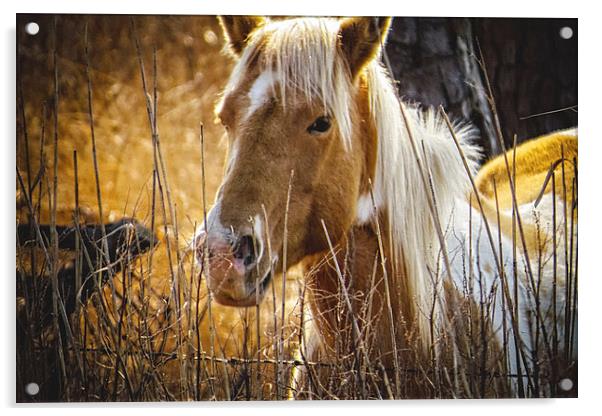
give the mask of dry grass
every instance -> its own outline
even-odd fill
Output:
[[[83,223],[107,222],[132,216],[156,232],[158,243],[156,249],[140,257],[120,259],[121,264],[108,265],[100,255],[101,264],[95,265],[115,275],[83,310],[81,321],[71,318],[71,335],[55,329],[66,325],[51,307],[53,331],[46,324],[48,311],[31,296],[23,298],[19,326],[23,330],[18,357],[18,379],[24,383],[35,381],[43,388],[35,400],[153,400],[282,396],[265,368],[272,364],[246,364],[246,359],[274,360],[272,336],[277,335],[289,343],[290,330],[281,331],[282,316],[289,322],[297,292],[294,274],[286,287],[287,310],[282,310],[281,292],[275,293],[276,301],[253,310],[240,310],[207,303],[206,289],[193,263],[187,246],[204,213],[203,198],[210,204],[221,180],[225,148],[221,142],[221,132],[213,123],[213,105],[230,69],[231,62],[220,53],[222,41],[215,17],[137,17],[132,21],[126,16],[89,17],[61,16],[56,21],[57,32],[55,49],[52,16],[20,17],[19,28],[31,19],[39,23],[42,31],[35,37],[19,34],[21,114],[19,118],[18,169],[24,185],[17,184],[18,223],[63,224]],[[44,283],[73,261],[85,262],[88,255],[54,251],[57,242],[47,241],[44,248],[21,247],[17,259],[19,275]],[[262,388],[251,391],[244,375],[262,374]],[[223,358],[240,357],[240,365],[227,364]],[[58,309],[63,293],[52,289]],[[31,400],[19,388],[18,400]],[[288,361],[287,346],[278,358]],[[54,90],[55,67],[58,81],[58,95]],[[141,66],[144,66],[146,87],[142,83]],[[206,176],[201,174],[202,149]],[[203,150],[199,137],[203,126]]]
[[[507,374],[504,359],[508,345],[496,346],[489,328],[492,294],[483,294],[480,306],[468,300],[472,284],[468,275],[464,293],[451,300],[457,305],[447,322],[460,331],[441,333],[428,364],[414,365],[413,351],[401,351],[393,369],[369,357],[377,336],[370,321],[372,302],[361,302],[343,289],[334,303],[342,330],[335,359],[310,362],[311,324],[305,305],[308,290],[296,269],[273,282],[271,295],[257,308],[233,309],[212,302],[190,250],[190,239],[202,221],[220,183],[225,150],[220,143],[221,130],[213,124],[213,104],[231,69],[231,62],[221,54],[221,32],[214,17],[147,17],[19,16],[17,26],[34,19],[42,29],[35,38],[20,32],[18,53],[17,224],[29,224],[29,234],[18,242],[17,384],[38,383],[42,391],[33,398],[17,387],[17,401],[130,401],[230,399],[247,400],[306,398],[502,397],[510,395],[507,378],[518,379],[520,396],[560,395],[555,383],[566,375],[575,376],[577,371],[566,366],[553,348],[564,342],[570,346],[571,329],[562,341],[557,334],[541,334],[547,347],[534,352],[543,364],[538,374]],[[149,237],[152,251],[140,247],[140,241],[128,227],[118,256],[112,255],[109,245],[111,229],[98,229],[103,237],[97,246],[86,245],[84,223],[111,223],[123,217],[135,218],[155,234]],[[576,310],[576,268],[570,266],[568,279],[566,324],[573,329]],[[63,280],[70,269],[77,287],[89,279],[92,289],[86,302],[79,302]],[[74,250],[60,250],[62,226],[75,227]],[[342,283],[347,272],[329,258]],[[565,242],[572,266],[573,238]],[[372,282],[379,266],[386,259],[374,259]],[[498,236],[488,234],[492,245],[501,244]],[[510,286],[500,288],[510,299]],[[337,255],[335,246],[331,243],[331,258]],[[577,227],[570,219],[565,229]],[[394,314],[390,307],[380,312]],[[49,226],[45,235],[41,223]],[[576,194],[565,198],[574,202]],[[565,209],[572,212],[570,201]]]

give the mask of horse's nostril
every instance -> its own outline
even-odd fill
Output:
[[[234,249],[234,257],[238,259],[242,259],[243,263],[246,267],[250,266],[255,263],[255,249],[254,245],[255,243],[253,237],[248,235],[240,238],[236,245]]]

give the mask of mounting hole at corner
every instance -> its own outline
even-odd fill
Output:
[[[572,38],[573,36],[573,30],[571,27],[567,26],[560,28],[559,34],[562,39],[568,40]]]
[[[563,378],[565,379],[560,380],[559,385],[560,389],[567,392],[573,389],[573,382],[572,380],[568,378]]]
[[[31,382],[33,383],[28,383],[25,387],[25,392],[30,396],[34,396],[38,394],[40,390],[39,384]]]
[[[25,25],[25,32],[28,34],[33,36],[34,35],[38,34],[40,29],[39,25],[35,22],[30,22]]]

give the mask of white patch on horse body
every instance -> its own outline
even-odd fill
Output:
[[[245,120],[249,119],[263,104],[267,102],[270,93],[274,86],[274,78],[271,72],[265,71],[257,77],[249,91],[248,96],[250,103],[245,116]]]
[[[380,207],[380,202],[378,197],[374,194],[374,202],[370,193],[367,193],[362,195],[358,198],[356,210],[356,224],[361,225],[365,224],[371,220],[376,212]]]
[[[446,248],[451,268],[451,277],[457,290],[465,295],[470,296],[478,303],[484,300],[491,303],[492,328],[498,341],[502,343],[504,339],[504,320],[507,329],[511,326],[512,316],[503,299],[504,293],[500,274],[498,258],[506,276],[512,276],[513,253],[511,240],[503,234],[499,234],[495,223],[488,221],[495,239],[493,246],[488,238],[484,221],[479,209],[471,206],[464,200],[458,199],[454,205],[451,224],[443,224],[442,228],[448,228],[445,238]],[[528,351],[532,347],[527,310],[529,309],[527,286],[519,272],[519,279],[518,300],[514,299],[521,307],[517,317],[520,342]],[[508,363],[510,372],[517,372],[516,353],[514,340],[515,332],[507,330],[507,336],[511,339],[508,343]],[[517,266],[520,270],[524,270],[524,259],[519,256]],[[502,252],[498,251],[501,242]],[[515,383],[513,379],[513,389]]]
[[[530,351],[535,347],[536,339],[532,329],[535,325],[532,312],[538,308],[544,312],[541,318],[548,329],[554,325],[553,304],[560,305],[566,304],[565,294],[566,280],[566,255],[571,249],[564,246],[564,231],[563,202],[560,198],[556,198],[556,250],[551,247],[554,224],[552,216],[554,201],[552,193],[545,194],[536,208],[532,201],[520,205],[518,211],[523,224],[537,225],[542,239],[547,241],[547,248],[541,253],[532,253],[529,261],[531,269],[538,281],[540,294],[538,300],[532,289],[527,271],[527,259],[524,255],[520,241],[514,254],[512,239],[498,230],[496,222],[489,219],[489,225],[495,240],[493,246],[489,240],[483,218],[479,210],[460,199],[455,202],[450,224],[443,223],[443,228],[449,229],[445,236],[446,248],[450,262],[452,279],[456,288],[460,291],[472,296],[477,303],[484,299],[490,299],[492,311],[492,328],[500,345],[504,339],[504,326],[509,337],[507,358],[510,372],[517,371],[516,353],[514,339],[516,335],[511,326],[513,315],[503,300],[504,293],[500,270],[500,265],[505,276],[516,276],[518,280],[518,298],[513,300],[519,307],[515,318],[518,324],[519,345],[526,351]],[[558,339],[564,339],[565,328],[561,325],[557,326]],[[558,307],[556,320],[560,322],[563,318],[563,309]],[[576,359],[577,344],[574,339],[572,359]],[[506,282],[513,293],[514,282],[512,278]],[[557,287],[555,300],[552,291],[553,285]],[[529,361],[525,364],[531,369],[533,362]],[[512,212],[499,214],[511,217]],[[513,265],[515,259],[517,270]],[[513,379],[512,386],[517,383]]]

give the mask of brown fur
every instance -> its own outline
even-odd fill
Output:
[[[352,78],[355,79],[361,74],[361,70],[371,61],[375,58],[384,42],[391,23],[391,17],[383,18],[354,18],[346,19],[342,22],[340,31],[341,47],[348,62]]]
[[[509,150],[506,154],[511,174],[514,170],[514,158],[516,158],[516,177],[515,190],[518,205],[535,201],[541,192],[544,181],[554,163],[564,157],[567,163],[557,165],[554,169],[556,177],[556,187],[555,191],[558,198],[570,200],[572,192],[573,184],[569,179],[565,185],[561,179],[563,169],[566,178],[574,178],[575,168],[572,160],[578,157],[577,135],[566,131],[560,131],[532,139],[517,146],[515,150]],[[497,190],[498,203],[501,209],[511,209],[513,205],[512,200],[512,195],[504,157],[499,155],[484,165],[475,179],[478,191],[490,200],[494,200],[494,180]],[[551,192],[552,181],[548,181],[544,193]]]
[[[217,199],[222,201],[221,222],[236,231],[249,227],[249,218],[258,215],[262,218],[264,206],[269,227],[267,232],[274,253],[281,253],[283,244],[285,210],[289,183],[292,177],[290,206],[288,212],[287,265],[296,264],[307,256],[327,250],[326,238],[322,230],[321,220],[325,221],[331,239],[338,242],[353,223],[356,214],[355,203],[359,196],[361,181],[364,189],[367,182],[366,175],[362,175],[367,160],[376,161],[375,145],[367,144],[374,135],[363,129],[352,137],[354,152],[345,151],[342,140],[337,129],[333,127],[323,134],[311,134],[306,130],[317,118],[324,115],[326,111],[319,102],[308,103],[297,99],[284,107],[275,97],[252,117],[256,120],[243,124],[243,113],[249,105],[248,92],[259,73],[251,67],[237,89],[227,92],[223,99],[218,116],[226,128],[230,145],[238,148],[237,159],[226,168],[226,177],[219,190]],[[254,278],[260,278],[269,268],[269,259],[265,255]],[[282,255],[276,267],[276,273],[282,270]],[[241,41],[230,34],[230,43]],[[262,50],[256,51],[257,59],[261,59]]]
[[[487,162],[479,171],[475,179],[475,184],[481,196],[485,216],[491,221],[497,221],[498,210],[501,229],[504,235],[511,236],[514,222],[512,215],[504,212],[513,209],[513,194],[506,164],[507,159],[511,174],[514,174],[514,163],[516,163],[514,190],[518,207],[524,204],[533,202],[542,194],[552,193],[552,180],[547,181],[544,190],[544,184],[552,166],[564,156],[565,162],[559,163],[554,167],[555,183],[555,193],[558,200],[564,199],[570,202],[573,189],[576,168],[573,162],[577,160],[577,134],[569,131],[559,131],[535,138],[521,144],[514,149],[507,151],[505,155],[500,155]],[[535,224],[522,221],[523,233],[528,251],[534,253],[543,251],[548,241]],[[473,197],[473,206],[478,205]]]
[[[262,17],[256,16],[220,16],[218,20],[223,30],[229,46],[231,53],[238,56],[246,46],[246,42],[252,31],[265,23],[265,21]]]

